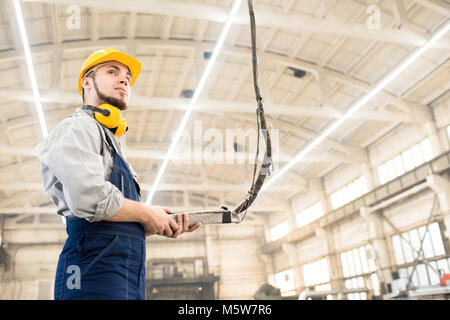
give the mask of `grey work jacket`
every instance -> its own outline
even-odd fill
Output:
[[[65,119],[56,126],[48,136],[37,145],[36,149],[38,157],[41,163],[41,169],[44,189],[57,208],[57,214],[67,217],[80,217],[92,222],[103,220],[112,216],[123,206],[123,196],[120,190],[109,181],[114,165],[114,160],[111,153],[112,151],[105,138],[106,133],[119,154],[125,159],[118,138],[108,129],[104,127],[95,119],[92,111],[78,108],[72,116]],[[131,171],[137,182],[137,174],[129,163]]]

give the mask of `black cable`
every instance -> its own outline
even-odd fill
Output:
[[[256,198],[267,176],[270,175],[270,168],[273,167],[271,141],[264,114],[262,99],[258,82],[258,62],[256,46],[256,27],[255,16],[253,6],[253,0],[248,0],[248,6],[250,21],[252,56],[253,78],[254,87],[257,104],[256,114],[257,118],[257,147],[251,187],[245,200],[232,211],[229,210],[225,207],[221,207],[221,209],[216,211],[190,212],[179,213],[182,214],[186,213],[189,217],[190,225],[193,225],[199,222],[203,224],[217,224],[234,222],[239,224],[245,217],[248,209]],[[259,152],[260,134],[262,130],[264,138],[266,144],[266,148],[263,161],[260,168],[255,182],[257,168]],[[176,221],[175,214],[170,217]],[[243,211],[244,215],[240,215]]]

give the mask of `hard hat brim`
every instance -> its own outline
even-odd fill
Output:
[[[84,67],[79,76],[78,83],[78,89],[80,96],[82,93],[81,89],[82,87],[82,80],[87,71],[93,67],[101,63],[109,61],[116,61],[128,67],[132,76],[131,79],[130,86],[132,86],[136,80],[140,72],[141,68],[141,64],[138,60],[131,56],[127,54],[118,51],[114,51],[109,53],[94,61],[88,65]]]

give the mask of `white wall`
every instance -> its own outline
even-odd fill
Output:
[[[320,194],[317,192],[306,192],[296,196],[291,199],[292,203],[292,207],[294,215],[298,213],[302,210],[307,208],[315,203],[320,201]]]
[[[302,241],[297,244],[297,255],[300,263],[303,264],[311,262],[319,259],[323,257],[327,253],[326,249],[326,245],[325,241],[316,237],[311,237]]]
[[[413,228],[419,225],[425,224],[429,216],[432,206],[433,199],[435,194],[430,190],[428,190],[410,198],[406,201],[385,209],[383,213],[392,223],[397,229],[403,230]],[[384,231],[389,234],[395,232],[388,223],[384,222]]]
[[[2,267],[0,270],[0,277],[3,281],[0,281],[0,299],[25,299],[29,300],[42,299],[53,299],[54,277],[56,270],[57,262],[62,245],[35,245],[20,247],[14,246],[7,248],[11,255],[12,261],[10,268],[6,273]]]
[[[287,254],[282,250],[278,250],[273,253],[272,257],[273,261],[272,261],[274,268],[274,273],[277,273],[285,270],[291,267],[289,262],[289,258]]]
[[[220,290],[219,299],[252,299],[254,294],[265,281],[264,269],[259,258],[260,244],[255,241],[229,240],[224,240],[220,241],[215,241],[213,245],[220,254],[220,265],[216,266],[220,268]]]
[[[19,278],[25,280],[33,280],[37,278],[50,278],[54,276],[60,252],[63,246],[53,245],[47,245],[41,246],[35,246],[25,247],[18,249],[14,256],[15,260],[15,264],[14,275]]]
[[[448,100],[434,108],[433,112],[436,125],[439,131],[439,137],[443,150],[450,150],[450,143],[447,131],[447,126],[450,125],[450,98]]]
[[[433,113],[437,128],[442,128],[448,126],[450,123],[450,99],[447,100],[437,106],[433,109]]]
[[[283,212],[275,213],[276,212],[272,213],[268,216],[268,223],[267,221],[268,229],[269,229],[285,221],[288,221],[288,217],[289,213],[287,212]]]
[[[415,124],[409,124],[401,127],[370,147],[369,152],[370,161],[372,166],[375,170],[379,165],[412,146],[426,138],[426,136],[422,129],[421,125]]]
[[[16,279],[5,281],[0,281],[0,300],[49,300],[53,299],[54,279],[50,278],[44,279],[26,280],[22,280],[18,278],[14,278]]]
[[[154,241],[153,244],[151,239],[147,244],[146,253],[148,259],[169,259],[181,257],[198,257],[206,255],[205,245],[199,241],[187,241],[185,243],[180,240],[175,240],[168,242]]]
[[[329,195],[353,181],[362,176],[362,172],[360,164],[348,164],[336,170],[331,174],[325,177],[324,184],[325,192]]]
[[[344,251],[359,245],[367,241],[370,233],[367,224],[365,220],[358,215],[351,219],[347,219],[340,223],[333,226],[331,232],[332,237],[336,251]]]

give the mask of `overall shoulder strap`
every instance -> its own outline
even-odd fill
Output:
[[[114,145],[108,136],[109,135],[105,132],[104,132],[106,140],[108,144],[111,148],[114,153],[116,153],[116,149],[115,149]]]

